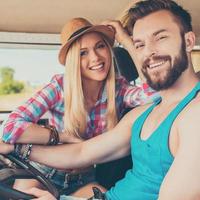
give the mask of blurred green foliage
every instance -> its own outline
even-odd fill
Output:
[[[19,81],[14,80],[14,73],[15,73],[14,69],[13,69],[9,67],[0,67],[0,95],[8,94],[19,93],[23,90],[25,86],[24,83],[23,83]]]

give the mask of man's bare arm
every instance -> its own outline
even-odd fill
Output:
[[[73,144],[66,144],[54,146],[55,147],[49,146],[33,146],[30,158],[32,160],[52,167],[64,169],[71,168],[78,168],[88,166],[92,164],[100,163],[105,162],[119,158],[124,156],[128,154],[130,149],[130,145],[131,127],[134,120],[133,116],[137,116],[135,112],[131,111],[121,120],[115,128],[101,135],[81,143]]]
[[[199,121],[200,109],[199,104],[195,106],[194,105],[180,121],[178,125],[178,131],[180,140],[179,141],[179,147],[175,157],[174,161],[161,186],[159,197],[159,200],[170,200],[168,199],[175,200],[193,200],[200,199],[200,125]]]

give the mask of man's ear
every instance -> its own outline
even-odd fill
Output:
[[[195,36],[194,32],[190,31],[186,33],[185,34],[186,51],[188,52],[191,52],[193,48],[195,45]]]

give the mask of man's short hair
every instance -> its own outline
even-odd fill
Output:
[[[171,0],[143,0],[145,1],[140,1],[135,4],[134,6],[129,9],[127,14],[124,19],[125,27],[130,35],[132,35],[133,28],[137,20],[157,11],[164,10],[166,10],[170,12],[179,26],[182,33],[186,33],[193,30],[192,29],[191,20],[191,16],[188,11],[187,11],[182,7],[175,2]]]

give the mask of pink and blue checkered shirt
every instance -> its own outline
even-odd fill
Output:
[[[55,126],[59,132],[63,131],[64,126],[63,121],[64,110],[63,87],[63,75],[55,75],[49,84],[39,91],[23,105],[20,106],[9,115],[8,119],[4,121],[1,128],[3,131],[3,135],[2,139],[6,142],[13,143],[17,140],[24,131],[30,124],[35,123],[47,112],[49,113],[49,124]],[[144,83],[141,87],[130,85],[122,76],[116,78],[116,103],[118,118],[120,119],[126,108],[132,108],[146,103],[151,102],[159,96],[154,91]],[[104,89],[102,92],[101,98],[97,101],[93,109],[91,109],[87,118],[87,128],[85,132],[85,138],[90,138],[98,135],[106,131],[106,120],[105,116],[107,104],[106,90]]]

